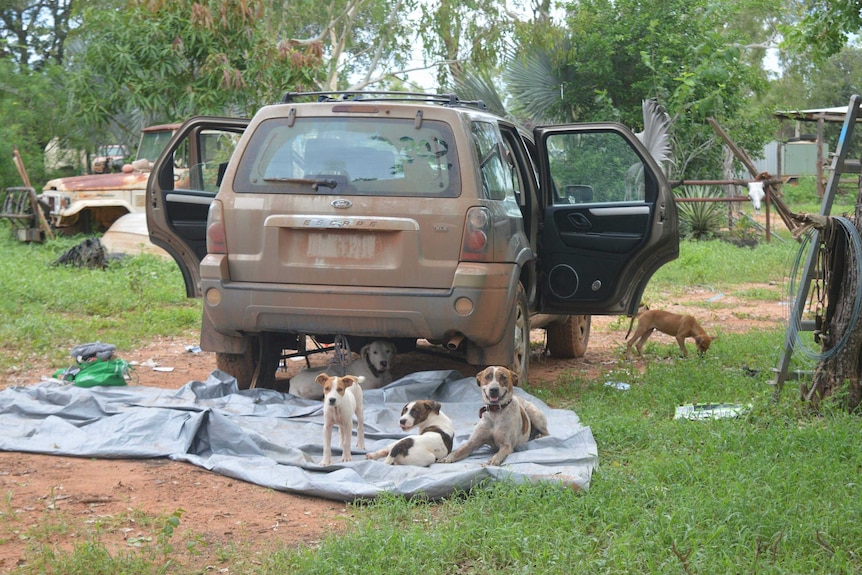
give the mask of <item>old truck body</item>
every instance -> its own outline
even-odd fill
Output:
[[[45,207],[51,226],[69,233],[87,232],[93,229],[103,231],[124,214],[144,211],[147,180],[153,163],[180,124],[166,124],[143,128],[136,161],[125,165],[120,173],[106,173],[60,178],[48,181],[39,196],[40,203]]]

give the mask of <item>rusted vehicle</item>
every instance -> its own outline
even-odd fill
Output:
[[[188,296],[203,296],[201,349],[216,352],[218,367],[236,377],[240,386],[277,387],[276,371],[285,350],[302,353],[308,335],[323,343],[347,340],[353,350],[373,339],[387,339],[405,350],[423,339],[461,353],[471,365],[507,365],[527,382],[532,328],[544,328],[552,356],[579,357],[587,348],[591,315],[635,313],[648,279],[660,266],[678,256],[678,219],[671,189],[658,163],[630,129],[614,122],[526,128],[488,112],[480,102],[465,102],[453,95],[352,92],[287,94],[281,103],[264,107],[251,119],[200,117],[189,120],[178,130],[156,163],[147,192],[147,220],[151,240],[172,255],[182,269]],[[178,173],[176,165],[190,165],[187,178]]]
[[[103,173],[54,179],[47,182],[39,195],[39,202],[46,207],[48,220],[52,227],[67,233],[86,233],[93,230],[103,231],[124,214],[144,210],[147,180],[153,163],[180,124],[167,124],[143,128],[136,159],[132,163],[123,165],[120,173]]]
[[[92,162],[92,171],[96,174],[115,172],[121,171],[128,153],[127,146],[120,144],[99,146]]]

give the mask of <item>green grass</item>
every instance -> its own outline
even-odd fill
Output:
[[[783,242],[774,239],[768,243],[762,242],[753,248],[739,248],[722,241],[681,241],[679,258],[659,269],[648,285],[647,292],[672,292],[686,289],[693,286],[704,286],[726,291],[732,286],[740,284],[767,284],[771,282],[783,282],[789,273],[799,248],[799,243],[789,239]]]
[[[630,391],[618,391],[571,375],[566,387],[550,393],[534,392],[560,407],[572,407],[592,430],[598,444],[600,464],[586,494],[550,483],[520,485],[499,483],[435,504],[386,498],[356,509],[361,521],[355,531],[326,540],[319,549],[286,551],[271,557],[260,573],[510,573],[844,573],[862,571],[862,523],[858,475],[862,458],[854,440],[862,430],[860,419],[837,411],[814,415],[801,408],[789,387],[777,403],[767,382],[783,333],[736,335],[730,345],[716,346],[706,358],[651,362],[643,375],[622,371],[610,377],[632,383]],[[742,419],[692,422],[672,419],[677,404],[713,401],[751,403],[753,410]],[[745,374],[743,365],[763,370],[756,378]]]
[[[499,482],[439,502],[409,501],[393,496],[354,506],[355,526],[310,548],[289,548],[261,557],[237,549],[223,549],[221,567],[248,573],[555,574],[862,573],[862,495],[860,487],[862,419],[826,404],[816,413],[801,402],[793,381],[777,399],[769,382],[783,346],[783,329],[745,334],[725,334],[705,357],[679,358],[674,345],[652,343],[644,373],[622,364],[600,381],[584,378],[576,371],[562,372],[555,383],[528,390],[555,408],[574,409],[596,438],[600,458],[588,491],[580,492],[552,483],[518,484]],[[37,351],[61,362],[72,344],[98,339],[124,346],[197,327],[199,304],[185,301],[180,275],[174,266],[148,258],[134,258],[103,272],[50,267],[50,262],[75,240],[29,246],[3,239],[0,243],[0,286],[8,296],[0,306],[4,368]],[[683,242],[679,259],[662,268],[648,286],[647,296],[702,285],[746,298],[775,301],[774,285],[783,283],[799,244],[791,241],[763,243],[752,249],[716,242]],[[186,573],[163,520],[155,520],[141,550],[110,553],[96,533],[69,552],[35,544],[23,573]],[[677,405],[694,402],[733,402],[753,405],[747,416],[732,420],[684,421],[672,419]],[[622,392],[602,385],[606,379],[629,382],[632,389]],[[0,526],[15,527],[13,519],[0,515]]]
[[[173,261],[164,261],[154,256],[140,256],[112,262],[103,270],[51,265],[63,252],[82,241],[83,237],[61,238],[42,244],[24,244],[12,238],[4,221],[0,228],[0,314],[0,373],[12,368],[27,369],[37,366],[67,367],[70,361],[69,352],[75,345],[92,341],[112,343],[122,352],[149,341],[156,335],[175,335],[199,328],[201,309],[199,301],[186,299],[180,269]]]

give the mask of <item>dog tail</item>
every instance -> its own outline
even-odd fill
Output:
[[[637,314],[631,316],[630,323],[627,333],[624,339],[628,340],[628,338],[631,333],[635,319],[642,311],[649,310],[648,304],[642,304],[638,310]]]
[[[636,315],[632,315],[630,320],[630,324],[628,330],[624,339],[626,339],[627,340],[632,330],[633,325],[635,320]]]

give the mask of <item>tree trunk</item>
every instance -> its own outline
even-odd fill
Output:
[[[828,356],[820,360],[815,370],[810,390],[803,387],[803,399],[808,399],[815,403],[830,397],[838,399],[848,411],[856,410],[862,400],[862,322],[856,304],[857,295],[862,286],[859,279],[860,270],[856,258],[862,246],[853,246],[851,236],[832,218],[832,230],[822,230],[819,235],[826,247],[827,261],[823,268],[825,272],[828,304],[822,322],[822,332],[825,336],[823,351]],[[860,191],[857,197],[853,226],[859,231],[862,220],[862,178],[860,178]],[[847,339],[839,349],[835,349],[846,335]]]

